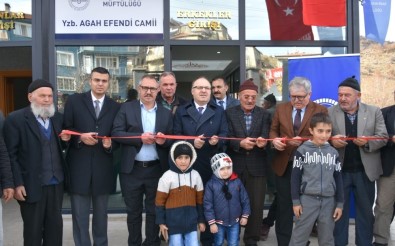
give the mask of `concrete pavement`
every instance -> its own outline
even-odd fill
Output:
[[[23,232],[22,221],[19,210],[19,205],[14,200],[6,204],[3,203],[3,214],[4,236],[4,246],[23,246]],[[108,227],[109,245],[113,246],[127,245],[127,237],[128,235],[126,223],[126,214],[110,214]],[[68,246],[73,246],[72,227],[71,215],[64,215],[64,224],[63,245]],[[273,246],[277,245],[273,227],[270,232],[268,240],[264,242],[260,241],[258,245],[261,246]],[[391,227],[391,234],[392,240],[390,244],[395,246],[395,224],[393,223]],[[354,231],[355,227],[352,223],[350,226],[350,242],[354,242],[355,235]],[[318,245],[317,238],[311,238],[311,246],[315,246]],[[167,245],[163,243],[162,245]],[[349,245],[354,245],[353,243]]]

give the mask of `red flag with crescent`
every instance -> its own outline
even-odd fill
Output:
[[[268,12],[270,29],[271,36],[271,40],[314,40],[314,38],[311,26],[307,26],[303,24],[302,5],[302,0],[266,0],[266,3]]]
[[[346,0],[303,0],[303,20],[304,24],[309,25],[322,26],[337,27],[346,26]]]

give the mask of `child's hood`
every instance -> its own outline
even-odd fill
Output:
[[[180,141],[173,144],[170,150],[170,154],[169,159],[170,157],[169,164],[169,169],[177,173],[187,173],[191,171],[194,164],[196,160],[197,156],[197,154],[193,146],[188,142],[184,141]],[[174,151],[177,146],[181,144],[185,144],[189,146],[191,148],[192,152],[192,156],[190,164],[186,170],[185,171],[181,171],[177,166],[175,163],[174,155]]]

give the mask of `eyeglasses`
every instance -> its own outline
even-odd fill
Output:
[[[150,90],[152,92],[156,92],[158,89],[158,87],[154,87],[142,86],[140,84],[140,88],[145,92],[148,92]]]
[[[204,90],[209,90],[212,88],[209,86],[195,86],[191,88],[195,89],[200,90],[206,89]]]
[[[301,101],[305,99],[308,95],[308,92],[306,95],[302,96],[294,96],[290,95],[290,99],[294,101],[298,100]]]
[[[226,184],[225,183],[222,187],[222,192],[224,192],[225,196],[226,199],[229,200],[232,198],[232,195],[229,191],[228,185]]]

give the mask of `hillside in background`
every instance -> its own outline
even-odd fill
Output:
[[[381,108],[387,106],[393,105],[395,103],[394,99],[395,81],[395,42],[385,42],[384,45],[379,44],[373,41],[368,40],[364,37],[360,37],[361,61],[361,82],[362,102],[369,104],[375,105]]]

